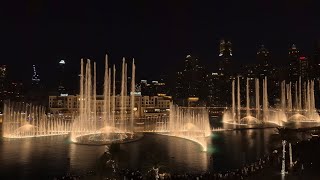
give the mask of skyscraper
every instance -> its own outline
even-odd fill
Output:
[[[2,105],[3,101],[7,98],[7,69],[6,65],[0,65],[0,105],[2,110]]]
[[[222,104],[228,104],[230,95],[231,93],[231,89],[229,88],[229,84],[231,84],[231,80],[234,78],[235,74],[232,67],[233,66],[232,61],[233,52],[232,49],[232,43],[229,41],[222,40],[220,41],[219,52],[219,60],[220,58],[219,65],[218,74],[219,78],[219,82],[216,82],[216,88],[224,89],[226,91],[221,91],[220,98]]]
[[[187,55],[185,59],[185,64],[184,69],[182,72],[178,72],[177,74],[176,87],[176,102],[181,105],[185,106],[190,105],[191,100],[192,102],[192,106],[197,104],[200,102],[199,99],[205,98],[204,91],[205,71],[203,67],[199,65],[198,59],[191,56],[192,55]]]
[[[225,82],[221,81],[219,76],[218,73],[214,72],[212,73],[207,74],[206,78],[207,78],[206,82],[208,87],[207,86],[208,92],[207,101],[207,105],[213,107],[221,106],[225,106],[226,101],[225,98],[225,97],[220,96],[225,93],[222,92],[226,90],[221,88],[224,87]]]
[[[265,76],[269,77],[270,75],[271,70],[270,59],[270,54],[268,50],[263,46],[265,45],[261,45],[260,49],[257,52],[258,67],[257,72],[258,70],[258,75],[262,80]]]
[[[317,103],[320,99],[320,65],[320,40],[317,40],[314,45],[314,51],[312,59],[312,62],[310,66],[311,67],[310,70],[311,75],[309,76],[313,79],[315,79],[315,87],[318,87],[316,91],[315,92],[315,98]],[[320,109],[320,104],[318,103],[316,105],[316,108]]]
[[[232,65],[232,45],[230,41],[221,40],[220,43],[220,51],[219,55],[220,59],[219,68],[219,75],[230,77],[233,76]]]
[[[59,95],[63,94],[67,94],[65,84],[65,80],[63,79],[67,78],[65,76],[65,64],[66,64],[65,60],[60,60],[59,63],[58,70],[59,68],[58,79],[59,83],[58,84],[58,91]]]
[[[320,41],[316,41],[314,44],[313,57],[312,57],[310,62],[309,63],[310,70],[309,77],[313,79],[319,79],[320,77]]]
[[[184,86],[183,88],[183,73],[180,71],[181,72],[177,72],[176,75],[175,90],[175,94],[174,96],[175,100],[179,101],[180,100],[184,98],[185,96],[185,94],[183,90]]]
[[[299,80],[299,61],[300,53],[298,49],[296,47],[294,43],[291,48],[289,50],[289,80],[294,82]]]
[[[33,87],[34,86],[38,86],[40,82],[40,78],[38,73],[37,72],[36,67],[37,66],[33,65],[33,69],[32,82]]]
[[[44,91],[43,91],[41,82],[39,73],[37,68],[36,65],[33,65],[32,68],[33,72],[31,80],[31,87],[28,89],[30,89],[27,94],[27,100],[33,103],[34,104],[39,104],[43,105],[46,101],[44,97]]]
[[[309,64],[309,60],[308,58],[304,56],[300,56],[299,59],[299,67],[298,72],[300,77],[301,76],[302,79],[308,79],[309,77],[309,70],[308,72],[309,68],[308,70]]]

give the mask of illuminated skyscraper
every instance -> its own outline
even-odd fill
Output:
[[[44,92],[42,88],[43,88],[41,82],[39,73],[38,69],[36,65],[32,65],[32,70],[33,70],[32,74],[31,83],[31,87],[28,88],[29,90],[26,95],[26,97],[27,101],[31,102],[34,104],[39,104],[39,105],[44,103],[45,99],[44,98]],[[18,86],[14,88],[18,88]]]
[[[312,57],[310,60],[312,60],[309,63],[310,70],[309,77],[313,79],[317,79],[320,80],[320,41],[316,41],[314,44],[313,56]]]
[[[214,72],[216,73],[211,73],[207,74],[206,79],[207,86],[208,92],[207,101],[207,105],[210,106],[214,107],[221,106],[225,106],[227,101],[226,101],[225,97],[222,97],[222,93],[223,95],[226,90],[224,89],[223,88],[226,83],[224,81],[220,81],[220,77],[219,77],[218,73]]]
[[[177,74],[176,85],[176,100],[179,105],[187,106],[191,106],[198,105],[200,99],[201,100],[205,96],[203,90],[204,90],[205,80],[205,71],[203,67],[199,65],[198,59],[191,56],[192,55],[187,55],[185,59],[185,64],[184,69],[182,72],[178,72]]]
[[[33,65],[33,71],[32,80],[32,84],[33,86],[38,85],[39,85],[40,81],[39,74],[37,72],[36,67],[37,66]]]
[[[229,84],[231,84],[231,80],[234,78],[235,74],[232,67],[232,58],[233,54],[232,47],[232,43],[229,41],[222,40],[220,41],[219,52],[219,70],[218,68],[219,83],[215,83],[214,87],[218,88],[223,89],[226,91],[221,91],[220,98],[221,96],[221,103],[225,105],[226,103],[230,102],[232,102],[227,99],[229,98],[231,93],[231,89],[229,87]],[[224,84],[228,85],[228,87],[224,86],[223,84]]]
[[[0,79],[5,79],[7,75],[7,70],[6,65],[1,65],[0,68]]]
[[[7,69],[6,65],[0,65],[0,106],[1,106],[3,101],[6,99],[7,95]]]
[[[67,94],[65,84],[65,80],[63,79],[67,78],[65,76],[65,64],[66,64],[65,60],[60,60],[59,63],[59,72],[58,79],[59,77],[58,91],[59,95],[63,94]]]
[[[294,82],[299,80],[299,59],[300,53],[298,49],[296,47],[294,43],[291,48],[289,50],[289,80]]]
[[[220,58],[219,71],[219,75],[222,76],[226,76],[228,77],[233,76],[232,65],[232,45],[230,41],[221,40],[220,43],[220,51],[219,56],[221,59]]]
[[[309,74],[308,70],[309,66],[309,60],[308,58],[304,56],[300,56],[299,59],[299,67],[298,72],[300,77],[301,76],[302,79],[307,79],[309,78]]]
[[[259,67],[258,70],[258,76],[263,79],[265,76],[270,77],[271,68],[270,61],[270,54],[268,50],[263,46],[265,45],[261,45],[260,49],[257,52],[257,58]]]

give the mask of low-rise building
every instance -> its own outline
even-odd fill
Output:
[[[136,118],[142,118],[150,116],[158,116],[167,115],[169,111],[172,100],[171,96],[167,96],[163,94],[158,96],[138,96],[140,95],[135,96],[135,103],[134,108],[135,114],[134,112]],[[66,95],[64,96],[49,96],[49,109],[50,113],[54,113],[69,114],[69,115],[77,113],[80,103],[80,95]],[[96,104],[97,112],[103,112],[104,103],[104,99],[103,95],[97,95]],[[121,96],[115,96],[115,110],[116,114],[120,112],[121,104]],[[126,111],[130,111],[131,107],[130,96],[126,96],[124,99],[125,103]]]

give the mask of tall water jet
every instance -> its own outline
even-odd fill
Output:
[[[4,103],[4,107],[3,122],[2,126],[3,130],[3,137],[8,138],[24,138],[44,136],[48,136],[68,134],[70,131],[70,121],[65,120],[63,117],[57,115],[45,114],[45,108],[41,106],[37,106],[30,104],[20,102],[18,103],[13,103],[9,101]]]
[[[304,105],[304,109],[307,109],[307,91],[306,82],[304,82],[303,85],[303,93]]]
[[[299,95],[298,99],[299,97],[298,103],[299,101],[298,106],[298,111],[301,111],[302,107],[302,94],[301,79],[301,75],[299,78]]]
[[[292,111],[293,109],[292,93],[292,82],[289,82],[289,110]]]
[[[116,83],[115,85],[116,79],[115,80],[116,74],[116,69],[114,64],[113,67],[113,81],[112,90],[113,88],[112,95],[112,122],[113,126],[115,126],[116,112],[116,108],[115,110],[116,106]]]
[[[131,113],[130,122],[131,120],[130,124],[132,132],[133,134],[134,124],[134,119],[135,103],[135,67],[134,60],[133,58],[132,69],[131,85],[131,91],[130,95],[131,101],[130,99],[131,107]]]
[[[92,122],[93,120],[94,131],[98,130],[97,129],[97,122],[95,121],[97,118],[97,110],[96,103],[94,103],[93,106],[93,110],[94,116]],[[96,62],[94,62],[94,78],[93,93],[93,100],[94,100],[98,99],[96,97]]]
[[[112,70],[108,64],[108,57],[106,54],[105,61],[105,69],[103,89],[103,105],[102,109],[97,110],[96,89],[96,65],[94,62],[93,70],[92,74],[91,70],[92,69],[90,60],[87,60],[86,64],[81,60],[80,90],[79,107],[79,113],[75,119],[74,117],[72,128],[71,139],[73,142],[90,144],[102,144],[117,141],[122,141],[127,138],[127,134],[131,134],[133,138],[133,120],[134,116],[133,112],[134,106],[134,88],[132,92],[131,100],[127,94],[127,65],[123,59],[122,65],[121,88],[121,93],[119,98],[120,106],[117,106],[116,99],[116,86],[115,82],[116,70],[114,65]],[[135,85],[135,65],[133,64],[131,88]],[[129,99],[133,104],[129,106]],[[99,113],[99,117],[97,117],[97,113]],[[132,117],[128,117],[130,113]],[[126,123],[129,119],[130,123]],[[91,78],[93,73],[93,80]],[[120,111],[120,114],[116,113]]]
[[[235,123],[235,81],[233,78],[232,83],[232,119]]]
[[[282,81],[281,84],[281,107],[282,111],[285,111],[286,109],[286,87],[285,89],[286,85],[285,81]]]
[[[109,91],[109,75],[108,70],[109,72],[108,63],[108,56],[106,53],[105,58],[105,66],[104,83],[104,90],[103,107],[103,125],[104,127],[110,125],[108,121],[109,113],[109,107],[110,103],[108,97],[110,96]]]
[[[250,92],[249,85],[249,80],[247,77],[246,84],[246,116],[250,116],[250,96],[249,98],[250,95],[249,90]]]
[[[241,107],[240,92],[240,79],[238,75],[237,80],[237,119],[239,124],[240,122],[241,111]]]
[[[169,127],[168,127],[170,135],[178,137],[183,138],[199,143],[202,147],[205,152],[207,149],[207,142],[206,137],[210,136],[211,133],[209,121],[209,116],[208,112],[206,108],[184,107],[180,107],[171,104],[170,106],[170,110]]]
[[[255,80],[255,95],[256,101],[255,99],[256,109],[256,118],[259,119],[260,115],[260,99],[259,90],[260,92],[259,87],[259,80],[257,77]]]
[[[295,110],[298,111],[299,110],[299,106],[298,91],[298,84],[296,81],[294,85],[295,85]]]
[[[265,77],[263,81],[263,117],[264,115],[263,121],[265,122],[269,120],[269,115],[268,104],[268,100],[267,85],[267,77]]]
[[[288,82],[290,83],[286,85],[287,100],[287,109],[288,111],[292,111],[292,101],[291,86],[291,82]]]
[[[124,110],[126,101],[125,96],[126,95],[125,92],[125,83],[126,85],[125,78],[125,60],[123,57],[122,66],[121,85],[121,93],[120,98],[121,96],[120,107],[120,129],[124,129],[125,127],[125,122],[126,124],[125,117],[125,108]]]

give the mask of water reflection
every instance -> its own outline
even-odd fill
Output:
[[[180,172],[205,171],[209,169],[215,171],[234,169],[238,168],[244,164],[253,162],[265,154],[270,152],[280,144],[280,138],[275,129],[248,129],[242,130],[213,132],[212,136],[208,139],[209,145],[208,152],[201,151],[201,146],[194,142],[179,138],[152,134],[146,134],[141,140],[131,143],[121,144],[119,151],[112,153],[112,158],[118,163],[120,168],[124,168],[139,169],[145,172],[150,169],[156,163],[160,163],[160,171],[173,172]],[[39,138],[12,140],[9,141],[4,139],[0,140],[0,167],[2,167],[0,179],[8,179],[9,176],[12,179],[32,179],[32,177],[39,176],[45,178],[62,175],[68,172],[79,173],[83,173],[95,169],[97,165],[97,160],[101,157],[105,150],[105,146],[94,146],[78,145],[70,143],[66,137],[43,137]],[[292,137],[293,140],[299,140],[305,138],[303,134],[299,133],[295,133]]]
[[[201,148],[197,143],[190,141],[174,137],[168,137],[168,154],[171,158],[171,162],[173,162],[169,165],[173,167],[177,165],[178,171],[183,171],[186,169],[188,169],[192,171],[206,171],[208,168],[208,158],[210,155],[206,152],[201,151]]]
[[[83,173],[93,169],[96,165],[96,163],[104,151],[104,147],[102,146],[92,146],[82,145],[72,144],[72,142],[69,146],[70,158],[70,168],[71,172],[76,173]]]

